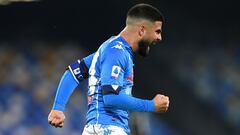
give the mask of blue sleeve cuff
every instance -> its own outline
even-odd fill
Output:
[[[149,100],[148,107],[149,112],[154,112],[155,111],[155,107],[154,102],[153,100]]]

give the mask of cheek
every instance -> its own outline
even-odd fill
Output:
[[[152,40],[154,36],[155,35],[151,32],[146,32],[145,39],[148,40]]]
[[[152,29],[147,31],[146,30],[145,37],[144,36],[145,40],[146,40],[150,42],[154,41],[157,37],[157,36],[156,32]]]
[[[149,38],[153,40],[154,39],[157,37],[157,33],[154,31],[150,32],[149,33]]]

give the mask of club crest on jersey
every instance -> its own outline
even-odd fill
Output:
[[[114,65],[112,68],[111,76],[114,78],[118,78],[118,77],[120,73],[121,67],[117,66]]]

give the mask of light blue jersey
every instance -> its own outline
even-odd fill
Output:
[[[102,86],[106,85],[110,85],[116,89],[121,86],[119,94],[131,96],[131,94],[133,83],[133,61],[132,57],[133,53],[131,48],[129,44],[120,36],[114,36],[102,44],[99,48],[96,53],[89,57],[84,58],[86,65],[89,66],[89,77],[88,98],[88,102],[87,123],[90,124],[98,124],[113,125],[122,127],[127,132],[129,132],[128,123],[128,112],[124,110],[119,109],[115,107],[105,107],[103,101],[103,95]]]
[[[106,128],[107,127],[114,127],[114,126],[122,128],[126,133],[130,133],[128,122],[128,111],[150,112],[154,112],[154,100],[146,100],[132,97],[131,93],[133,84],[133,53],[132,49],[128,43],[120,36],[114,36],[102,44],[96,52],[88,56],[69,65],[67,70],[62,77],[57,90],[56,96],[54,102],[53,109],[63,111],[67,102],[70,96],[81,80],[88,79],[88,90],[87,94],[88,98],[88,111],[86,117],[87,121],[87,125],[102,125]],[[117,130],[113,132],[117,132]]]

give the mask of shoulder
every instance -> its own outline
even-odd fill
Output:
[[[110,57],[110,56],[116,59],[121,58],[123,58],[127,57],[128,54],[127,53],[125,49],[123,44],[120,43],[122,42],[117,41],[113,41],[108,44],[106,46],[103,53],[105,56]]]
[[[124,48],[125,49],[123,45],[120,41],[114,41],[110,43],[107,47],[107,48],[109,51],[113,51],[121,53],[124,53],[125,52]]]
[[[124,55],[122,56],[126,55],[126,51],[124,45],[121,41],[117,40],[117,38],[112,38],[108,40],[107,40],[104,45],[103,48],[103,53],[106,54],[111,55],[109,54],[114,55],[122,55],[120,56]]]

